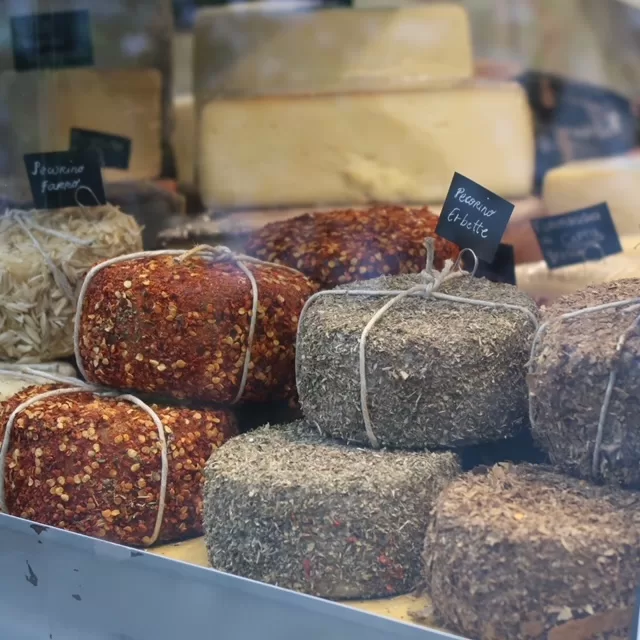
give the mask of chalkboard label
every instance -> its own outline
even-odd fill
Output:
[[[535,219],[531,223],[541,248],[545,261],[550,269],[556,268],[598,259],[621,252],[621,244],[607,204],[603,203],[591,207],[555,216]]]
[[[106,203],[99,159],[95,152],[53,152],[45,153],[25,154],[24,159],[35,207],[39,209],[54,209],[66,207],[77,207],[79,203],[86,206],[93,206]]]
[[[535,187],[539,192],[546,172],[569,161],[622,154],[635,147],[638,141],[638,123],[633,104],[625,97],[614,92],[600,87],[574,81],[555,74],[536,71],[529,71],[518,78],[527,93],[534,117],[536,140],[536,166]]]
[[[478,258],[492,263],[495,255],[515,205],[504,199],[459,173],[455,173],[441,212],[439,221],[435,233],[461,247],[473,250]]]
[[[70,139],[70,150],[83,152],[86,151],[95,151],[99,158],[102,167],[107,168],[116,168],[126,170],[128,169],[130,160],[132,143],[130,138],[101,132],[77,128],[72,128]]]
[[[479,259],[475,277],[484,278],[493,282],[503,283],[516,285],[515,254],[514,248],[512,245],[500,243],[495,254],[493,261],[489,262]],[[474,262],[473,257],[466,253],[463,256],[463,265],[464,269],[471,272],[474,267]]]
[[[11,30],[15,70],[26,71],[35,69],[92,66],[94,63],[90,16],[89,10],[78,10],[15,16],[11,18]]]

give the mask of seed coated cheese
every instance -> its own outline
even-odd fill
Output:
[[[15,174],[24,170],[23,155],[29,153],[69,150],[71,129],[75,127],[130,138],[132,143],[129,170],[110,168],[102,169],[105,181],[152,178],[158,177],[161,171],[162,103],[162,80],[160,72],[152,69],[138,70],[98,70],[87,68],[76,68],[49,71],[3,72],[0,76],[0,99],[8,117],[0,126],[3,144],[8,153],[6,172]]]
[[[465,79],[474,74],[469,19],[464,8],[454,4],[441,4],[369,10],[365,9],[337,8],[318,11],[303,11],[294,3],[278,2],[234,5],[201,10],[198,14],[195,30],[194,70],[195,90],[200,104],[215,95],[278,95],[283,93],[364,90],[404,87],[427,83]]]
[[[221,208],[275,206],[301,206],[349,203],[388,202],[420,203],[443,202],[455,170],[509,199],[529,195],[534,173],[534,141],[530,110],[523,90],[516,83],[465,83],[449,89],[268,98],[213,100],[204,107],[200,121],[199,178],[204,204]]]
[[[543,199],[551,214],[560,214],[603,202],[607,202],[618,233],[623,235],[640,233],[640,157],[631,155],[615,157],[571,162],[550,171],[545,177],[543,188]]]

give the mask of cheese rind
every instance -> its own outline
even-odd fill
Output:
[[[103,170],[103,178],[108,181],[159,177],[162,164],[161,140],[162,134],[162,76],[157,70],[100,70],[79,68],[52,71],[8,72],[0,73],[0,99],[8,113],[7,121],[2,124],[2,139],[8,154],[8,165],[3,172],[8,175],[23,175],[23,154],[53,151],[69,150],[71,128],[76,127],[131,138],[132,144],[128,170],[109,168]]]
[[[631,155],[571,162],[552,170],[546,174],[543,186],[543,198],[547,207],[551,214],[560,214],[601,203],[607,201],[616,229],[620,235],[635,234],[640,233],[640,208],[637,204],[640,200],[640,156]]]
[[[205,205],[223,208],[272,206],[300,206],[348,203],[389,202],[422,203],[444,201],[454,172],[459,172],[503,196],[516,198],[530,194],[534,169],[534,143],[531,116],[525,94],[518,85],[509,83],[465,84],[448,89],[360,94],[217,100],[209,102],[202,111],[199,156],[199,181]]]
[[[200,104],[215,95],[276,95],[284,93],[340,91],[396,88],[469,78],[474,74],[469,20],[465,8],[451,3],[371,10],[338,8],[315,11],[300,10],[300,3],[277,3],[235,4],[222,8],[203,9],[198,14],[195,29],[194,69],[195,91]]]

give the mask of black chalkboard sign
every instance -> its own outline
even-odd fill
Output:
[[[131,154],[132,142],[130,138],[96,131],[77,128],[72,128],[70,138],[70,150],[83,152],[86,151],[95,151],[98,155],[102,167],[128,170]]]
[[[35,207],[39,209],[54,209],[66,207],[75,207],[79,204],[90,206],[106,203],[99,158],[95,152],[65,152],[25,154],[24,159]]]
[[[15,70],[26,71],[35,69],[92,66],[94,62],[90,15],[88,10],[78,10],[49,13],[41,13],[11,17],[11,30]]]
[[[490,263],[494,260],[495,255],[515,205],[495,194],[479,184],[456,172],[445,200],[435,232],[442,237],[456,244],[460,247],[473,250],[478,258]]]
[[[512,245],[500,243],[495,254],[493,261],[489,262],[479,259],[477,268],[474,277],[485,278],[489,281],[516,285],[515,256],[514,248]],[[474,262],[473,257],[466,252],[463,256],[463,268],[468,271],[472,271],[474,267]]]
[[[574,81],[555,74],[536,71],[529,71],[518,78],[527,93],[534,117],[536,141],[536,164],[535,187],[540,190],[546,173],[551,169],[572,160],[587,159],[621,154],[635,147],[638,140],[638,121],[631,101],[626,97],[601,87]]]
[[[602,203],[591,207],[555,216],[535,219],[531,223],[541,248],[545,261],[550,269],[556,268],[598,259],[621,252],[622,249],[618,235],[607,204]]]

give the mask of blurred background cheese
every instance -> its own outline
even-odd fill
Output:
[[[617,230],[620,235],[640,233],[640,156],[631,154],[623,156],[571,162],[555,169],[546,174],[543,186],[543,198],[547,207],[552,214],[564,213],[606,201],[611,212]]]
[[[195,108],[193,94],[184,94],[173,97],[173,119],[172,142],[177,171],[178,180],[184,183],[193,184],[195,177]]]
[[[375,10],[342,8],[307,11],[304,3],[268,2],[233,4],[225,7],[200,10],[196,18],[194,60],[194,91],[200,104],[212,96],[227,95],[277,95],[282,93],[350,91],[359,88],[363,90],[395,88],[468,78],[473,74],[473,65],[470,28],[466,10],[452,3]]]
[[[535,263],[518,265],[516,269],[516,283],[518,287],[535,298],[550,301],[560,296],[571,293],[590,285],[613,281],[624,278],[640,278],[640,234],[626,236],[619,238],[624,252],[601,259],[550,270],[544,261]]]
[[[518,84],[468,82],[444,89],[259,98],[212,100],[202,109],[198,178],[205,205],[221,208],[381,202],[443,202],[455,170],[507,198],[527,196],[531,190],[534,168],[534,145],[531,116],[525,93]]]
[[[108,168],[103,170],[104,180],[155,178],[160,175],[162,167],[162,76],[156,69],[98,70],[91,68],[68,69],[19,72],[7,71],[0,74],[0,99],[7,118],[1,138],[9,163],[4,172],[24,174],[23,155],[27,153],[69,150],[71,127],[77,127],[126,137],[132,140],[129,170]]]

